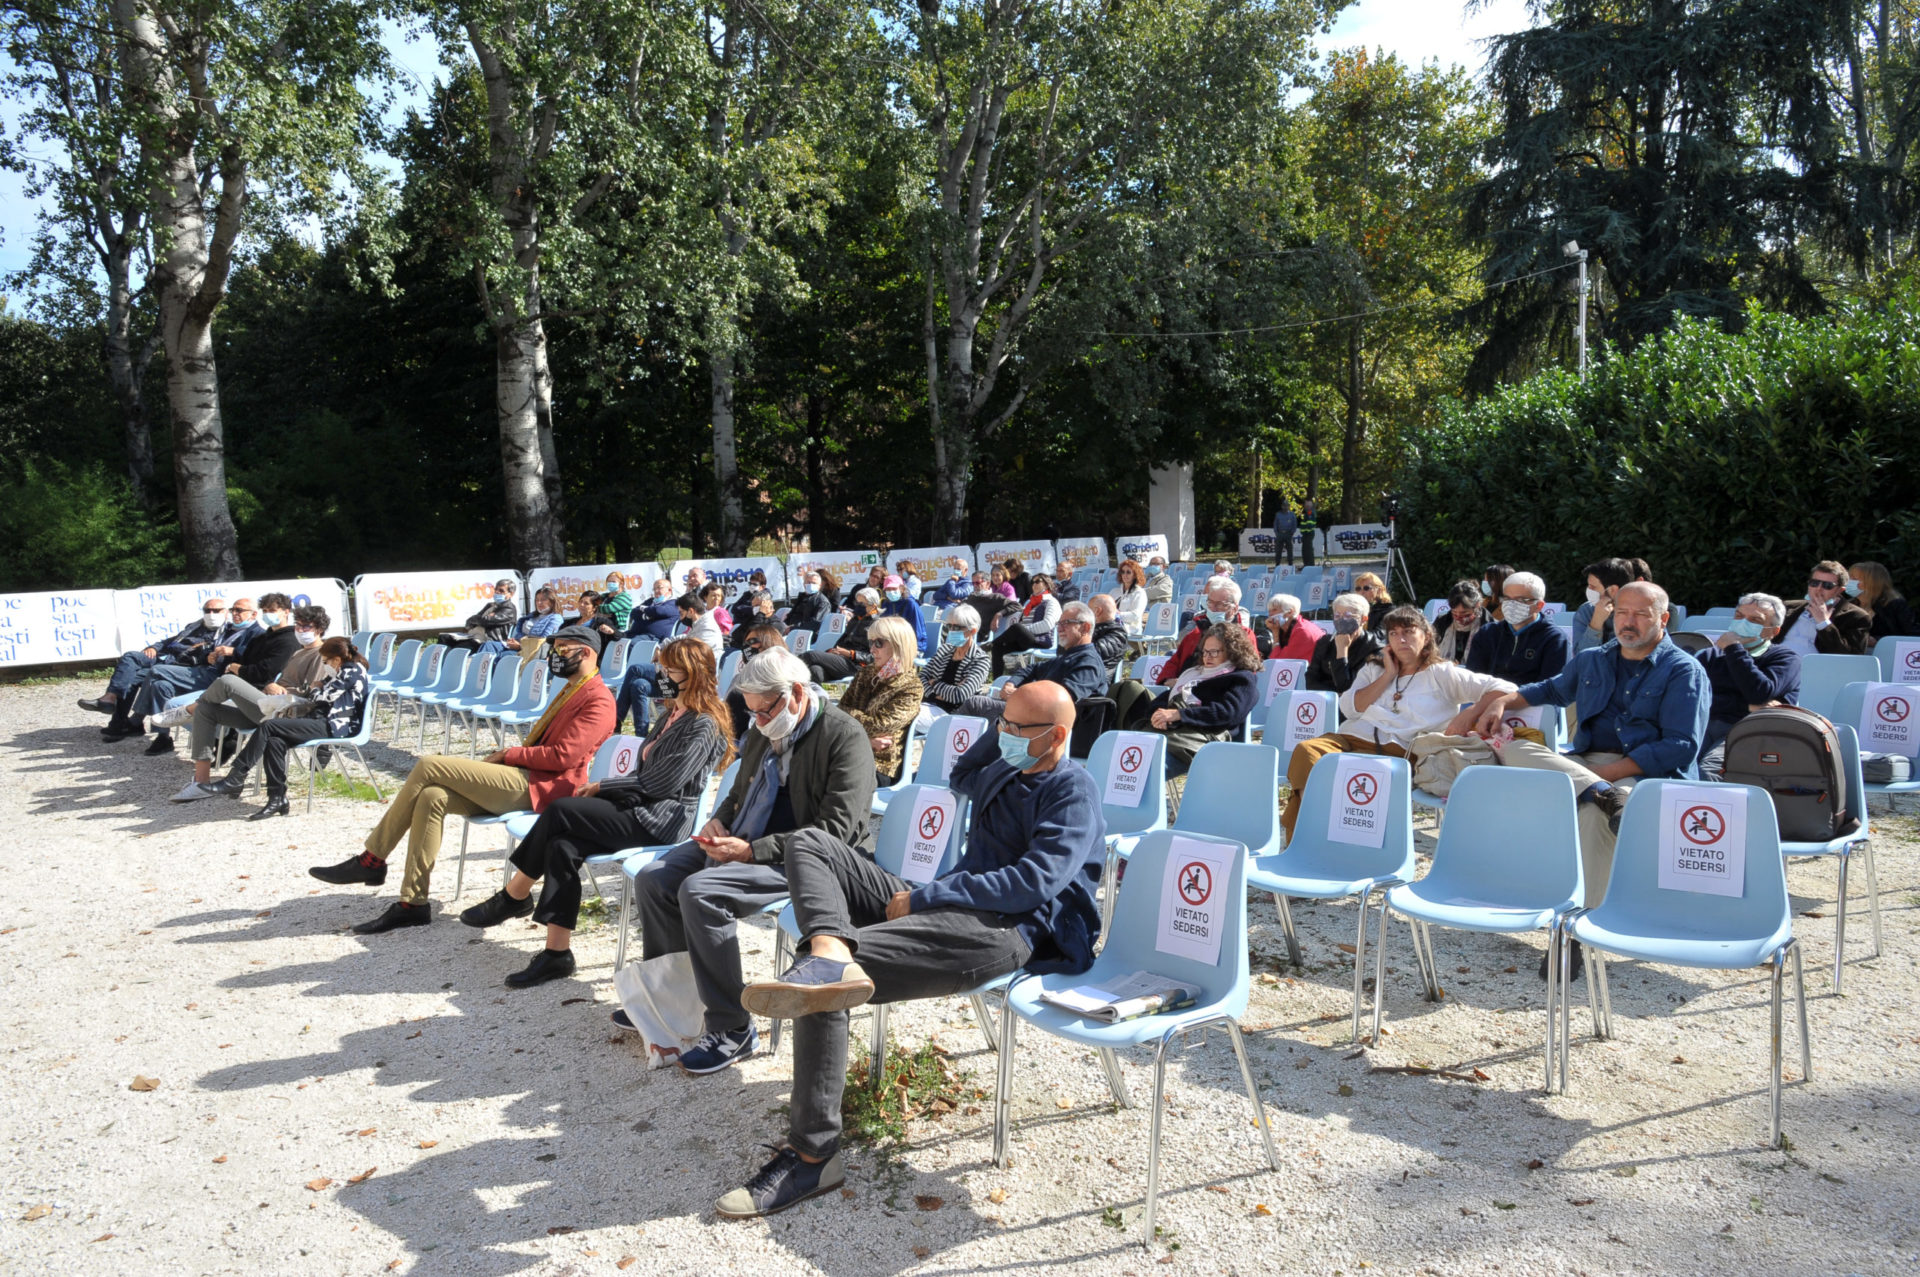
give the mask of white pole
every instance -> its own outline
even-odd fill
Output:
[[[1588,295],[1587,272],[1588,251],[1581,249],[1578,256],[1578,362],[1580,380],[1584,382],[1587,374],[1587,313]]]

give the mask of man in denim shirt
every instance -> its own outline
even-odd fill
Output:
[[[1640,778],[1697,778],[1697,760],[1707,727],[1711,701],[1706,673],[1700,662],[1667,639],[1669,600],[1664,590],[1648,581],[1621,586],[1613,601],[1614,638],[1599,647],[1579,652],[1559,675],[1502,695],[1491,693],[1477,705],[1479,734],[1493,741],[1508,710],[1538,705],[1566,706],[1577,701],[1582,709],[1570,754],[1564,755],[1524,740],[1512,740],[1499,750],[1504,765],[1559,770],[1573,778],[1580,805],[1579,830],[1588,907],[1603,899],[1611,867],[1619,821],[1629,789]]]

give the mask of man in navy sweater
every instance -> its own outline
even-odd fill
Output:
[[[973,803],[966,853],[952,874],[918,885],[879,868],[867,854],[815,829],[796,830],[787,845],[787,879],[802,941],[797,962],[777,980],[746,986],[742,1004],[756,1014],[793,1018],[794,1070],[788,1142],[747,1184],[719,1199],[717,1213],[730,1219],[767,1215],[839,1187],[844,1178],[839,1152],[842,1096],[847,1068],[847,1010],[872,1000],[885,1003],[965,993],[1013,971],[1079,973],[1091,967],[1100,926],[1095,897],[1103,858],[1104,828],[1098,784],[1067,752],[1074,719],[1073,702],[1062,686],[1035,681],[1010,694],[997,731],[973,745],[954,765],[948,784]]]
[[[643,606],[635,606],[629,614],[628,623],[624,636],[631,639],[644,637],[666,642],[681,617],[670,579],[662,578],[654,582],[652,599]]]
[[[1571,656],[1572,646],[1568,632],[1543,618],[1546,588],[1540,576],[1529,572],[1517,572],[1505,577],[1498,606],[1499,624],[1483,625],[1471,640],[1464,663],[1469,670],[1501,678],[1522,686],[1552,678],[1561,673]]]
[[[1050,660],[1015,671],[1003,687],[980,696],[965,698],[954,712],[994,719],[1001,717],[1013,692],[1021,686],[1047,682],[1059,685],[1076,705],[1087,698],[1108,695],[1112,688],[1112,672],[1091,642],[1096,626],[1095,614],[1088,604],[1075,601],[1063,606],[1056,628],[1057,655]]]
[[[1779,597],[1762,593],[1743,595],[1729,628],[1712,647],[1697,653],[1706,670],[1711,703],[1699,767],[1703,777],[1720,779],[1725,739],[1734,725],[1754,708],[1772,703],[1797,705],[1801,676],[1800,654],[1776,643],[1787,608]]]

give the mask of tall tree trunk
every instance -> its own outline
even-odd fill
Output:
[[[808,429],[805,452],[808,515],[807,529],[810,551],[820,552],[826,544],[826,495],[824,479],[824,429],[825,409],[822,395],[816,390],[809,390],[806,402]]]
[[[945,361],[942,377],[946,401],[941,410],[940,431],[936,436],[936,495],[942,539],[949,543],[957,542],[965,525],[975,452],[973,337],[975,328],[964,310],[948,326]]]
[[[710,401],[714,470],[719,510],[719,550],[722,557],[737,557],[746,554],[748,543],[738,464],[734,409],[735,355],[731,352],[715,350],[710,356]]]
[[[226,495],[223,428],[212,329],[214,312],[223,296],[226,273],[245,198],[247,166],[234,147],[222,150],[218,165],[221,188],[215,226],[210,227],[197,159],[176,101],[177,86],[163,55],[170,39],[140,0],[114,0],[114,19],[125,41],[129,85],[157,119],[147,145],[157,148],[153,224],[160,253],[152,277],[158,296],[161,339],[168,358],[168,395],[172,418],[176,504],[189,576],[202,582],[239,580],[242,572],[236,533]]]
[[[1347,349],[1345,400],[1346,409],[1342,445],[1342,480],[1341,521],[1349,524],[1361,522],[1360,513],[1364,504],[1361,453],[1365,435],[1364,392],[1365,385],[1361,359],[1362,345],[1360,323],[1349,325]]]
[[[541,426],[543,413],[544,329],[537,315],[517,325],[496,329],[496,398],[511,558],[515,567],[524,570],[552,565],[560,561],[554,554],[555,530],[547,483],[547,466]]]
[[[127,245],[119,243],[107,254],[108,306],[104,353],[111,384],[120,409],[129,480],[142,507],[151,507],[153,496],[153,457],[150,422],[144,395],[144,372],[153,352],[153,343],[141,343],[137,350],[132,330],[133,305]]]

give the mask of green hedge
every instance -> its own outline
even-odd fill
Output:
[[[1803,320],[1755,312],[1740,335],[1691,320],[1633,352],[1597,362],[1584,386],[1573,374],[1550,373],[1448,414],[1442,426],[1421,442],[1402,475],[1406,517],[1401,531],[1421,593],[1438,597],[1452,581],[1501,560],[1542,573],[1554,600],[1581,598],[1580,567],[1604,555],[1644,557],[1675,600],[1697,608],[1730,603],[1743,591],[1764,589],[1790,599],[1804,596],[1805,571],[1819,558],[1884,561],[1905,593],[1920,592],[1920,288],[1907,288],[1886,304],[1857,305],[1827,319]]]

